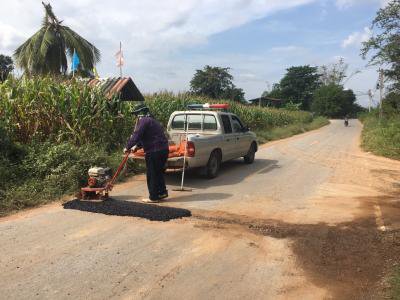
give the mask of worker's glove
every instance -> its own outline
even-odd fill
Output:
[[[138,147],[134,146],[130,149],[124,148],[123,152],[126,154],[128,152],[134,153],[137,149],[137,148]]]

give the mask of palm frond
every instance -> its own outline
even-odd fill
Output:
[[[15,51],[13,56],[16,62],[17,66],[25,70],[29,74],[35,71],[35,66],[42,60],[40,56],[38,56],[37,49],[41,43],[45,30],[42,28],[38,31],[30,38],[19,47]]]
[[[67,60],[67,54],[71,59],[74,50],[78,53],[81,63],[81,69],[88,71],[92,69],[96,63],[100,61],[100,51],[93,45],[74,31],[68,27],[61,25],[62,21],[59,21],[53,12],[51,5],[42,2],[45,9],[45,15],[42,22],[42,28],[15,50],[14,57],[16,64],[28,74],[55,74],[66,73],[68,67]]]
[[[74,51],[74,50],[78,53],[83,69],[87,70],[91,70],[95,64],[99,62],[101,57],[100,52],[96,47],[67,26],[61,26],[60,32],[64,38],[66,43],[66,47],[71,57]]]

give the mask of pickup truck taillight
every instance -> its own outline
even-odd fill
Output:
[[[194,157],[195,155],[195,146],[193,142],[188,141],[187,144],[187,150],[186,148],[187,156],[190,157]]]

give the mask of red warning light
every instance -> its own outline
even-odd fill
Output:
[[[229,108],[229,104],[211,104],[210,103],[209,108],[222,109],[227,109]]]

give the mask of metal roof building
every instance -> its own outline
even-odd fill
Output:
[[[145,101],[143,96],[133,81],[131,77],[115,77],[113,78],[109,78],[99,79],[95,78],[89,80],[88,84],[91,86],[98,86],[107,98],[111,99],[113,96],[117,95],[120,100],[125,101]]]
[[[249,100],[247,101],[252,105],[266,106],[275,107],[281,107],[285,102],[285,100],[281,99],[274,98],[270,97],[260,97],[258,98],[257,98]]]

